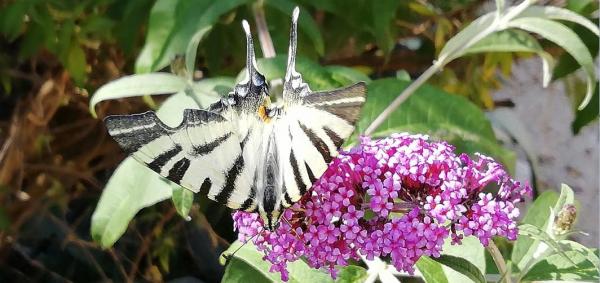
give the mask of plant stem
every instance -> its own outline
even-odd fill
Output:
[[[257,1],[253,6],[253,13],[255,21],[257,28],[259,40],[263,54],[264,58],[272,58],[276,55],[273,43],[268,29],[266,20],[263,5],[264,7],[264,1]]]
[[[406,88],[405,88],[399,96],[395,98],[393,102],[385,109],[375,119],[367,128],[364,133],[365,135],[369,135],[373,133],[405,100],[411,95],[422,85],[434,74],[438,72],[444,66],[437,61],[431,66],[422,74]]]
[[[503,281],[507,283],[511,283],[511,276],[508,272],[507,266],[505,261],[501,253],[498,248],[493,241],[490,241],[488,246],[486,248],[492,257],[498,269],[501,276],[501,277],[505,279]]]

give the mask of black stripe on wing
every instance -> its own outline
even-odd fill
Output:
[[[332,156],[330,151],[326,143],[320,138],[310,129],[299,122],[298,124],[305,134],[307,136],[314,147],[322,156],[326,164],[330,163],[332,159]]]
[[[366,85],[364,82],[360,82],[347,87],[329,91],[319,92],[313,93],[303,98],[303,103],[308,106],[314,107],[320,110],[323,110],[332,114],[348,122],[349,124],[354,125],[358,121],[362,106],[365,101],[366,89]]]
[[[216,201],[225,204],[227,204],[230,197],[232,193],[235,189],[235,183],[238,177],[242,171],[244,166],[244,160],[242,155],[240,154],[236,159],[233,165],[225,175],[225,183],[222,189],[219,193],[215,198]]]
[[[153,111],[150,111],[139,114],[125,115],[117,115],[107,116],[104,121],[109,133],[127,153],[134,153],[143,146],[158,138],[172,134],[187,127],[192,127],[199,124],[214,122],[222,122],[226,119],[218,114],[203,110],[193,109],[185,109],[183,116],[183,121],[176,127],[170,127],[162,122]]]

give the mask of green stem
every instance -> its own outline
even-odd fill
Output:
[[[490,241],[488,246],[486,248],[492,257],[498,269],[501,276],[501,277],[505,279],[503,281],[507,283],[511,283],[511,276],[508,271],[506,263],[501,253],[498,248],[493,241]]]
[[[375,119],[367,128],[364,133],[366,135],[371,135],[401,104],[432,76],[440,70],[442,69],[443,65],[437,61],[431,66],[422,74],[406,88],[405,88],[399,96],[395,98],[393,102],[385,109]]]

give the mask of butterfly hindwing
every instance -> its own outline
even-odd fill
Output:
[[[348,87],[330,91],[310,93],[302,97],[300,101],[292,104],[286,109],[285,117],[278,121],[278,143],[280,154],[288,160],[283,166],[287,203],[291,204],[299,199],[324,172],[334,157],[338,155],[338,150],[343,143],[353,132],[365,99],[366,87],[364,83],[358,83]]]
[[[254,201],[251,193],[252,179],[244,168],[244,158],[242,153],[241,142],[235,126],[229,121],[218,114],[207,111],[187,108],[184,112],[182,124],[173,128],[166,125],[152,112],[146,112],[141,114],[108,116],[105,121],[110,135],[119,143],[122,148],[148,167],[162,176],[182,186],[195,192],[202,192],[210,198],[235,209],[244,208],[252,211]]]

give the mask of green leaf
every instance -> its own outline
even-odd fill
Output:
[[[471,265],[477,269],[480,274],[485,274],[486,268],[486,261],[484,248],[476,237],[471,236],[463,239],[461,245],[452,245],[448,238],[444,244],[443,251],[443,255],[459,258],[470,263]],[[477,271],[473,270],[469,271],[471,274],[463,274],[463,272],[446,265],[442,262],[440,262],[449,282],[464,282],[471,280],[471,276],[476,275]],[[433,260],[438,260],[434,258]]]
[[[210,27],[204,27],[204,28],[195,33],[188,45],[186,50],[185,57],[186,70],[188,75],[188,79],[192,81],[195,69],[196,57],[198,50],[198,46],[200,42],[209,31],[210,31]]]
[[[534,37],[525,32],[517,30],[503,30],[491,34],[476,43],[464,51],[464,54],[468,54],[488,52],[530,52],[538,54],[541,58],[543,63],[543,84],[545,88],[550,81],[552,76],[551,71],[554,65],[554,60],[550,54],[543,50],[543,49]]]
[[[144,74],[127,76],[110,82],[104,85],[94,93],[90,101],[89,107],[92,114],[96,117],[95,109],[95,105],[100,102],[106,100],[149,95],[165,94],[174,93],[182,91],[186,88],[187,84],[185,79],[169,73],[153,73],[149,74]]]
[[[540,195],[528,209],[526,214],[522,221],[522,223],[528,224],[546,229],[549,224],[549,219],[551,215],[551,209],[555,204],[558,199],[558,194],[552,191],[546,191]],[[533,255],[540,243],[528,237],[519,237],[515,243],[511,257],[511,260],[516,263],[520,270],[523,270],[529,262],[533,259]]]
[[[188,221],[191,219],[189,215],[190,210],[192,206],[194,198],[194,193],[191,191],[179,186],[175,186],[172,191],[172,202],[175,207],[178,214]]]
[[[496,10],[498,15],[499,16],[503,14],[505,9],[505,0],[496,0],[495,2],[496,6]]]
[[[559,211],[566,205],[573,205],[575,204],[574,193],[572,189],[567,185],[565,184],[561,184],[561,192],[559,197],[553,209],[554,215],[558,214]],[[548,221],[554,221],[553,217]]]
[[[438,258],[431,258],[435,261],[449,267],[458,272],[466,276],[470,279],[475,282],[481,283],[485,283],[486,281],[485,277],[477,267],[469,262],[469,261],[462,258],[448,255],[442,255]]]
[[[574,58],[567,52],[563,52],[558,59],[558,62],[556,66],[553,71],[553,79],[557,80],[570,74],[580,68],[580,66]],[[598,36],[596,35],[588,29],[578,25],[578,26],[573,27],[573,31],[580,37],[594,58],[597,56],[599,48],[599,43]],[[583,97],[576,102],[579,103],[583,98]],[[598,23],[597,18],[594,22]]]
[[[129,222],[139,210],[171,197],[173,188],[179,186],[167,180],[132,158],[128,156],[119,166],[112,175],[103,191],[97,206],[92,216],[91,230],[92,238],[104,248],[112,246],[126,230]],[[193,99],[183,93],[179,93],[168,98],[157,112],[157,116],[166,124],[170,126],[175,126],[181,123],[183,110],[187,108],[194,108],[195,104]]]
[[[545,280],[578,281],[597,281],[600,277],[599,273],[592,263],[587,260],[587,257],[576,251],[567,251],[565,253],[568,259],[561,255],[556,254],[548,256],[535,264],[525,275],[522,279],[522,281],[541,281]]]
[[[158,0],[153,7],[150,14],[148,34],[146,38],[146,41],[141,53],[137,59],[135,68],[137,73],[144,73],[158,70],[168,65],[170,61],[178,54],[183,54],[192,38],[198,31],[211,28],[219,19],[219,17],[243,4],[247,3],[249,0],[224,0],[220,1],[202,0],[195,0],[191,1],[183,0]]]
[[[377,137],[386,136],[392,133],[405,132],[428,134],[437,139],[443,139],[456,146],[458,151],[469,153],[481,152],[496,157],[510,169],[514,162],[514,154],[500,146],[497,142],[490,123],[481,110],[465,98],[447,93],[430,85],[424,85],[417,90],[415,94],[410,97],[372,134]],[[382,79],[373,81],[368,85],[367,96],[367,101],[362,111],[360,120],[357,124],[357,133],[363,132],[366,128],[391,102],[410,82],[393,79]]]
[[[322,56],[325,51],[323,38],[321,33],[317,24],[312,17],[310,12],[306,9],[300,6],[300,15],[298,21],[300,31],[305,33],[311,40],[317,53]],[[297,4],[289,0],[266,0],[265,4],[271,7],[276,9],[282,13],[291,17],[294,8]]]
[[[562,247],[566,247],[566,249],[579,252],[582,255],[586,257],[586,260],[593,264],[597,271],[600,272],[600,259],[597,254],[594,253],[592,249],[590,249],[579,243],[573,241],[567,240],[561,240],[563,241],[559,241],[559,243]]]
[[[31,0],[22,0],[20,1],[15,1],[9,5],[5,6],[0,11],[0,32],[5,35],[9,41],[13,41],[21,34],[22,28],[23,23],[25,23],[25,16],[30,7],[36,2]]]
[[[68,70],[70,75],[77,85],[82,85],[85,79],[86,75],[86,59],[85,54],[83,50],[76,42],[72,42],[72,43],[69,49],[65,64],[66,69]]]
[[[134,159],[130,157],[122,162],[112,175],[107,184],[92,216],[91,232],[92,238],[104,248],[112,246],[121,236],[126,230],[130,221],[139,210],[171,197],[171,192],[172,186],[155,173]]]
[[[391,30],[391,26],[396,17],[396,11],[401,3],[401,1],[389,0],[380,0],[372,2],[373,31],[378,47],[385,53],[387,58],[395,43],[395,38],[392,34]]]
[[[447,283],[448,280],[440,263],[437,262],[429,257],[423,256],[417,261],[416,266],[423,275],[423,277],[426,283]]]
[[[553,6],[530,6],[521,13],[517,18],[522,18],[527,17],[547,19],[554,20],[562,20],[572,22],[580,25],[586,28],[592,32],[597,36],[600,36],[600,31],[597,26],[597,25],[592,22],[586,18],[574,12],[567,9],[562,8]]]
[[[550,20],[539,18],[533,18],[527,17],[514,19],[507,24],[510,27],[519,28],[531,32],[536,33],[560,46],[568,52],[583,68],[587,75],[587,91],[583,102],[579,105],[579,109],[584,108],[589,102],[593,93],[596,80],[596,73],[593,59],[588,49],[577,35],[563,24]]]
[[[599,91],[600,87],[598,83],[596,85],[595,91],[590,102],[586,107],[579,111],[575,111],[575,118],[571,125],[571,129],[573,134],[577,135],[583,127],[587,125],[593,121],[597,120],[599,116],[600,100]]]
[[[361,266],[349,265],[345,267],[342,267],[340,271],[336,280],[336,282],[342,283],[361,283],[365,281],[365,280],[368,276],[367,270]]]
[[[280,274],[269,272],[270,267],[270,263],[263,259],[263,254],[256,250],[256,247],[251,243],[247,243],[234,254],[230,261],[221,282],[227,283],[232,282],[281,282]],[[303,260],[298,260],[288,264],[289,278],[289,283],[304,282],[333,282],[333,279],[326,273],[320,270],[310,268]],[[236,241],[223,253],[229,255],[234,251],[240,247],[241,243]]]
[[[456,58],[461,56],[463,54],[456,52],[465,46],[466,46],[479,34],[485,32],[489,32],[489,30],[495,20],[495,13],[489,13],[479,17],[453,37],[446,43],[440,52],[438,56],[438,60],[445,62],[449,62]]]
[[[534,226],[530,224],[523,224],[518,227],[520,236],[526,236],[536,240],[542,241],[543,243],[547,245],[554,250],[554,252],[558,253],[564,256],[568,259],[562,248],[559,244],[558,241],[553,238],[553,236],[548,233],[541,228]]]

